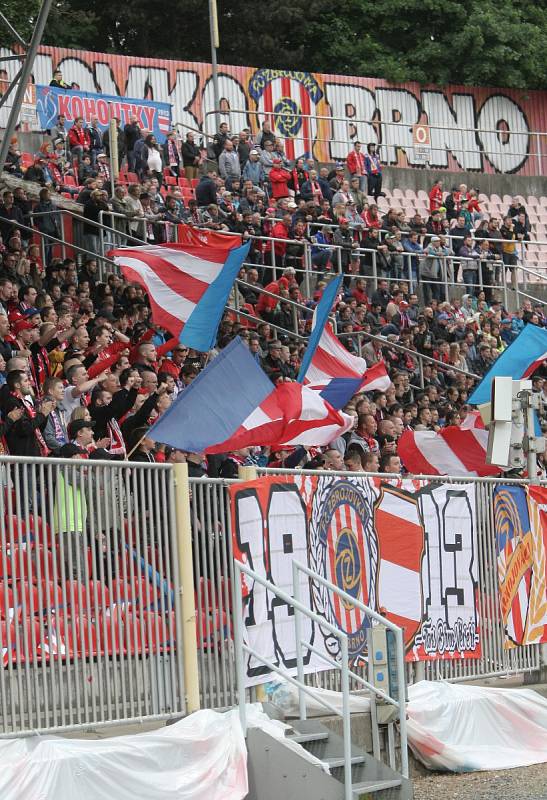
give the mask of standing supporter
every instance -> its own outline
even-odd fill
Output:
[[[130,120],[124,127],[125,142],[127,155],[128,169],[131,172],[135,172],[136,163],[135,148],[136,144],[141,138],[142,133],[136,116],[131,116]]]
[[[14,370],[7,375],[7,386],[9,393],[3,405],[3,413],[5,417],[15,410],[21,412],[14,421],[14,414],[11,418],[12,423],[6,432],[6,440],[10,454],[15,455],[37,457],[49,455],[49,450],[43,438],[43,431],[46,425],[47,418],[53,409],[53,403],[49,400],[44,400],[35,408],[32,389],[28,375],[24,371]]]
[[[429,205],[430,213],[432,214],[440,208],[443,204],[443,194],[442,187],[443,185],[442,180],[438,179],[434,184],[432,188],[429,193]]]
[[[181,144],[181,154],[184,173],[187,179],[193,179],[197,178],[200,164],[201,162],[201,156],[199,147],[195,144],[194,135],[191,131],[187,132],[185,141]]]
[[[70,151],[72,158],[76,159],[79,166],[85,153],[90,155],[91,143],[88,130],[84,126],[84,121],[82,117],[77,117],[74,122],[68,133],[68,140]]]
[[[176,132],[172,130],[167,133],[166,139],[162,147],[162,158],[163,166],[169,169],[172,176],[179,177],[179,171],[180,157],[177,146],[176,137]]]
[[[289,197],[289,190],[288,185],[291,178],[291,173],[283,167],[281,159],[275,158],[273,161],[272,169],[270,170],[269,177],[272,193],[272,197],[276,199]]]
[[[367,146],[367,152],[365,156],[365,165],[368,182],[368,194],[373,197],[376,203],[379,196],[386,196],[382,191],[382,167],[375,143],[369,143]]]
[[[87,371],[83,365],[75,362],[67,369],[65,373],[68,384],[64,391],[62,402],[59,404],[60,410],[64,413],[66,418],[70,418],[74,409],[80,406],[88,406],[90,401],[90,393],[100,381],[106,377],[106,373],[101,373],[95,378],[89,379]]]
[[[46,378],[42,388],[45,401],[50,401],[52,405],[52,409],[47,418],[43,434],[45,442],[52,454],[57,453],[58,450],[69,441],[66,416],[60,405],[62,403],[64,395],[64,387],[62,379],[58,377]]]
[[[366,194],[367,190],[366,164],[364,155],[361,151],[361,142],[355,140],[354,144],[354,148],[348,155],[346,161],[347,168],[352,179],[357,178],[359,191]]]

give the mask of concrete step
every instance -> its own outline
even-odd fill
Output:
[[[328,732],[316,732],[314,733],[294,733],[296,734],[287,733],[285,738],[290,739],[290,740],[303,745],[312,742],[322,741],[327,740],[329,736]]]
[[[361,795],[380,792],[386,790],[398,788],[402,786],[402,780],[394,778],[395,779],[389,779],[374,781],[365,781],[352,784],[352,792],[355,798],[357,798]]]
[[[336,756],[324,758],[321,760],[328,765],[330,769],[343,768],[345,762],[344,757]],[[362,764],[366,761],[363,755],[351,755],[351,764],[354,765]]]

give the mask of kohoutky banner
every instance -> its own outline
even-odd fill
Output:
[[[332,476],[276,476],[230,486],[234,557],[292,596],[292,561],[304,563],[336,586],[404,628],[406,655],[408,661],[480,657],[480,641],[478,601],[478,556],[476,536],[475,492],[473,485],[430,484],[408,480],[385,483],[378,479]],[[295,668],[294,615],[288,607],[254,580],[246,578],[242,587],[247,641],[255,651],[277,665]],[[366,655],[366,641],[370,618],[317,583],[310,584],[303,574],[299,591],[311,609],[348,635],[350,656],[354,664]],[[339,640],[306,618],[303,639],[332,658],[339,658]],[[253,658],[246,658],[247,685],[263,682],[269,670]],[[318,655],[310,650],[303,654],[307,672],[330,668]]]
[[[165,103],[86,92],[69,90],[48,86],[37,86],[36,106],[40,125],[43,130],[49,130],[56,125],[57,116],[62,113],[66,118],[67,128],[71,127],[76,118],[83,117],[85,124],[90,125],[93,117],[97,117],[101,129],[106,129],[112,117],[120,119],[122,128],[134,115],[138,118],[141,129],[153,133],[159,142],[163,142],[171,126],[171,104]]]
[[[494,513],[496,536],[500,608],[505,635],[504,644],[506,649],[529,644],[547,643],[547,575],[546,571],[547,531],[547,488],[536,486],[525,487],[516,485],[505,485],[497,488],[494,497]]]

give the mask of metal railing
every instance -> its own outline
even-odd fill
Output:
[[[382,625],[393,633],[395,640],[397,698],[393,697],[374,685],[373,678],[373,659],[368,656],[368,681],[354,670],[348,670],[348,678],[352,678],[355,684],[368,690],[371,695],[373,753],[377,761],[381,759],[380,737],[376,711],[376,701],[377,697],[398,710],[401,756],[401,772],[405,778],[409,778],[406,714],[407,691],[405,673],[403,630],[385,617],[377,613],[359,600],[327,580],[322,576],[297,561],[292,562],[293,579],[293,595],[296,601],[301,602],[300,592],[301,586],[299,575],[304,574],[312,584],[317,583],[324,587],[328,592],[336,595],[345,605],[359,610],[370,622],[370,628],[374,623]],[[317,655],[319,651],[309,642],[302,640],[301,631],[301,613],[295,605],[295,633],[298,677],[302,688],[304,681],[302,648],[306,647]],[[388,738],[390,765],[394,769],[395,760],[393,728],[391,726]],[[301,719],[307,719],[304,691],[299,688],[299,710]],[[331,658],[325,660],[337,667]],[[388,724],[393,727],[393,721]]]
[[[167,465],[104,461],[11,457],[0,458],[0,633],[3,664],[0,670],[0,736],[92,727],[146,719],[168,719],[186,713],[179,556],[179,545],[176,533],[173,469]]]
[[[522,265],[509,267],[500,259],[486,262],[479,259],[452,255],[437,256],[442,265],[438,281],[421,277],[414,265],[415,261],[422,262],[428,257],[427,253],[415,254],[406,252],[402,254],[404,267],[402,273],[383,272],[379,267],[379,257],[377,251],[370,248],[359,247],[351,250],[351,254],[357,254],[361,259],[370,261],[369,275],[363,275],[371,281],[375,289],[382,278],[407,281],[411,292],[423,286],[437,300],[442,291],[448,298],[449,288],[499,291],[503,297],[504,307],[508,307],[508,284],[504,279],[508,269],[511,277],[510,286],[516,294],[517,306],[523,293],[520,288],[517,269],[521,271],[526,284],[534,281],[526,281],[526,277],[536,277],[543,281],[544,276]],[[249,235],[245,238],[267,246],[262,263],[251,265],[259,269],[270,268],[274,281],[284,268],[275,252],[276,243],[284,248],[296,245],[302,248],[301,267],[295,266],[296,274],[300,276],[306,295],[310,296],[314,282],[324,274],[324,269],[314,265],[314,251],[328,252],[336,273],[343,273],[344,246],[318,243],[307,240],[281,239],[274,237]],[[104,225],[101,231],[101,254],[103,258],[109,247],[120,246],[124,238],[135,243],[140,241]],[[476,272],[476,279],[465,284],[454,279],[454,264],[459,265],[463,273],[467,263],[472,271]],[[165,239],[174,242],[178,242],[178,226],[170,222],[164,223],[170,233]],[[486,270],[491,268],[500,278],[498,283],[486,279]],[[541,298],[526,293],[525,296],[537,302],[542,302]],[[125,218],[112,212],[100,212],[106,216]],[[225,231],[224,235],[240,236],[242,235]],[[290,266],[298,262],[291,258]]]
[[[341,117],[329,115],[259,111],[235,108],[219,111],[210,111],[205,113],[203,119],[203,135],[210,139],[212,135],[209,118],[218,116],[229,117],[234,115],[254,118],[258,127],[262,121],[269,121],[274,132],[277,127],[277,121],[288,120],[292,124],[295,118],[308,123],[327,123],[330,129],[328,138],[323,138],[311,132],[305,137],[303,133],[299,138],[307,138],[311,141],[313,151],[314,144],[326,144],[332,154],[332,145],[343,145],[348,151],[352,150],[354,139],[351,129],[356,130],[363,125],[370,129],[381,130],[381,136],[377,134],[379,152],[383,149],[394,150],[403,150],[411,154],[410,163],[412,167],[415,147],[412,141],[412,124],[422,124],[432,131],[449,131],[453,134],[455,125],[421,122],[419,114],[414,123],[389,121],[351,117]],[[451,152],[457,156],[469,154],[489,157],[510,158],[519,157],[523,159],[532,157],[537,159],[538,176],[544,174],[542,140],[547,141],[547,132],[535,131],[505,131],[483,127],[457,127],[458,134],[462,138],[459,146],[449,147],[443,142],[430,144],[431,153]],[[500,138],[505,132],[509,141],[512,137],[519,143],[515,149],[514,142],[505,150],[492,149],[483,145],[483,137],[495,137],[495,141],[499,144]],[[401,129],[409,137],[406,142],[394,141],[393,132]],[[464,147],[464,134],[469,134],[474,142],[480,142],[480,147]],[[334,131],[340,128],[340,124],[346,126],[346,135],[342,138],[337,138]],[[530,144],[530,139],[535,140],[535,151]],[[383,163],[397,165],[396,160]],[[279,136],[283,141],[291,137]],[[424,166],[421,161],[415,166]]]
[[[400,726],[402,774],[408,778],[408,755],[406,725],[406,691],[403,640],[402,630],[374,611],[327,581],[304,565],[293,562],[293,597],[240,562],[236,561],[234,566],[235,582],[234,599],[234,638],[240,721],[244,732],[246,728],[245,656],[249,656],[265,666],[272,672],[281,676],[298,689],[300,719],[307,719],[306,696],[311,697],[328,711],[342,718],[344,774],[344,788],[345,800],[353,800],[352,780],[351,716],[350,711],[350,676],[371,693],[398,709]],[[301,571],[313,582],[319,582],[329,590],[335,592],[345,601],[353,604],[372,620],[385,625],[394,633],[396,639],[398,699],[392,697],[350,669],[348,635],[316,613],[299,599],[299,575]],[[243,575],[261,585],[272,595],[294,609],[294,631],[297,668],[297,678],[288,670],[278,666],[247,643],[244,633],[243,606],[240,588]],[[304,647],[340,673],[342,704],[341,711],[304,681],[303,652]],[[340,663],[336,661],[302,638],[301,617],[306,617],[329,633],[340,643]],[[380,739],[377,719],[372,713],[373,745],[375,759],[380,760]],[[390,760],[394,760],[394,753],[390,753]]]

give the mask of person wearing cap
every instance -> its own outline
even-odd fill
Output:
[[[110,166],[108,156],[103,152],[99,152],[97,156],[96,168],[98,177],[102,179],[105,185],[109,185],[111,180]]]
[[[345,171],[344,167],[341,163],[337,163],[333,171],[329,175],[329,186],[332,192],[332,196],[335,196],[336,192],[340,191],[344,180],[344,175]]]
[[[84,454],[94,445],[93,430],[95,423],[92,421],[82,419],[71,421],[68,425],[68,435],[71,443],[77,446]]]
[[[253,186],[258,187],[262,187],[266,178],[264,167],[260,160],[260,155],[259,151],[255,149],[251,149],[249,153],[249,157],[243,168],[242,177],[244,181],[248,180],[252,181]]]
[[[271,196],[275,199],[286,198],[290,196],[288,185],[291,178],[291,173],[283,167],[282,160],[274,156],[272,169],[270,169],[269,178],[271,189]]]

